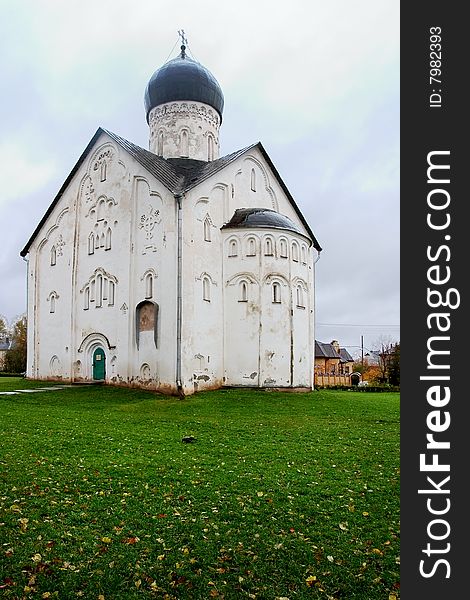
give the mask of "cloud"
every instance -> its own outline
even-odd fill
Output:
[[[33,156],[32,151],[26,152],[26,145],[16,141],[10,140],[0,144],[0,163],[2,170],[6,176],[2,178],[2,192],[0,195],[0,208],[5,207],[11,202],[24,197],[47,184],[56,173],[56,166],[55,161],[51,159],[41,160],[36,152]]]
[[[142,0],[131,10],[128,0],[41,0],[19,0],[2,4],[0,57],[5,93],[2,99],[0,161],[3,174],[0,201],[0,220],[9,223],[0,265],[0,312],[13,316],[24,303],[24,266],[18,254],[96,129],[101,125],[146,148],[148,143],[143,101],[144,88],[153,71],[178,52],[177,29],[186,29],[190,51],[215,74],[224,92],[226,105],[221,133],[222,152],[226,154],[260,139],[324,249],[317,267],[316,305],[318,322],[332,323],[396,324],[399,312],[398,292],[399,288],[399,6],[395,1],[293,0],[279,7],[267,0],[241,0],[231,3],[209,0],[197,4],[189,0],[165,4]],[[348,338],[357,329],[350,326],[331,330],[332,339]]]

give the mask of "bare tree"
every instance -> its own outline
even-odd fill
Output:
[[[380,379],[381,383],[385,383],[389,381],[392,362],[396,369],[396,356],[398,350],[398,361],[399,359],[399,344],[393,342],[389,336],[380,336],[374,343],[378,359],[378,366],[380,373]],[[399,373],[398,375],[398,382],[399,380]]]

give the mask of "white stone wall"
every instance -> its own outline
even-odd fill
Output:
[[[171,391],[175,389],[176,266],[175,235],[175,213],[173,196],[112,140],[103,134],[90,154],[80,167],[30,249],[29,262],[28,309],[34,326],[29,329],[31,351],[28,356],[28,374],[33,377],[93,380],[92,355],[97,347],[104,349],[106,361],[106,380],[110,382],[141,385]],[[135,313],[137,305],[145,301],[158,304],[157,343],[144,332],[137,349]],[[54,265],[49,264],[52,244],[58,246],[58,239],[62,243]],[[50,292],[56,292],[55,313],[50,313]],[[152,276],[151,294],[148,298],[146,275]]]
[[[30,247],[28,266],[28,370],[28,377],[81,381],[93,379],[93,352],[98,348],[105,350],[106,382],[140,386],[176,393],[177,317],[177,204],[173,195],[106,134],[102,134],[76,173]],[[317,254],[310,245],[305,228],[259,152],[255,148],[186,193],[182,199],[182,385],[185,393],[227,385],[311,388],[313,376],[313,264]],[[290,217],[305,235],[270,229],[222,229],[238,208],[271,208]],[[51,248],[55,247],[55,264],[51,264]],[[279,298],[274,298],[273,286],[278,285]]]
[[[299,229],[307,233],[284,193],[271,174],[260,153],[254,150],[252,154],[242,157],[186,194],[183,200],[183,341],[183,379],[185,392],[228,385],[312,387],[313,359],[313,250],[307,237],[279,230],[220,230],[231,218],[237,208],[271,208],[289,216]],[[274,281],[280,285],[281,302],[273,303],[272,288]],[[203,278],[209,281],[210,299],[204,299]],[[303,288],[302,306],[297,306],[297,285]],[[231,257],[231,241],[237,242],[237,254]],[[255,241],[255,251],[252,257],[248,246],[251,239]],[[246,286],[246,301],[240,296],[243,282]],[[265,248],[268,238],[271,244],[270,251]],[[293,245],[297,245],[297,252],[293,254]]]
[[[203,103],[190,101],[192,102],[170,102],[154,107],[149,114],[149,125],[150,129],[149,150],[154,153],[165,158],[187,158],[205,161],[211,161],[219,158],[219,136],[220,118],[217,112],[211,107]]]

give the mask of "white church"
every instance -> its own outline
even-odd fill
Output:
[[[314,349],[314,274],[321,247],[260,142],[220,157],[219,131],[222,121],[224,98],[218,82],[206,68],[187,55],[184,40],[180,53],[152,75],[145,92],[145,107],[149,130],[149,151],[99,127],[20,254],[27,258],[28,378],[74,382],[101,382],[141,387],[165,393],[187,395],[197,391],[232,386],[288,389],[313,387]]]

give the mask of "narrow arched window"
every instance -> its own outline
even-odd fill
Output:
[[[56,265],[56,261],[57,255],[55,246],[52,246],[50,254],[50,265],[52,266]]]
[[[159,156],[163,156],[163,131],[159,131],[157,139],[157,155]]]
[[[55,313],[56,305],[56,298],[55,294],[52,293],[50,296],[50,313]]]
[[[204,240],[210,242],[211,240],[211,226],[209,218],[206,218],[204,221]]]
[[[286,258],[288,257],[287,248],[287,243],[285,239],[281,239],[280,242],[280,251],[279,253],[281,258]]]
[[[84,293],[84,310],[88,310],[89,309],[90,299],[90,288],[88,287],[86,287]]]
[[[208,278],[204,277],[202,281],[203,291],[203,300],[210,302],[210,282]]]
[[[305,245],[302,245],[301,253],[302,255],[302,262],[303,264],[307,264],[307,249]]]
[[[103,160],[102,164],[101,162],[100,177],[101,182],[102,182],[106,181],[107,173],[107,165],[106,161]]]
[[[104,220],[105,216],[106,208],[106,200],[107,199],[103,198],[98,202],[96,214],[97,216],[97,221],[101,221]]]
[[[112,232],[111,228],[108,228],[106,233],[105,250],[110,250],[111,248],[111,242]]]
[[[296,289],[296,301],[297,307],[304,307],[304,297],[303,290],[301,285],[298,285]]]
[[[100,247],[103,248],[105,247],[105,236],[104,231],[101,235],[100,240]]]
[[[248,287],[246,281],[241,281],[240,284],[240,294],[239,301],[242,302],[247,302],[248,298]]]
[[[90,255],[94,253],[94,247],[95,243],[94,234],[92,233],[91,232],[88,238],[88,254]]]
[[[256,243],[254,238],[250,238],[248,241],[247,252],[247,256],[255,256],[256,254]]]
[[[214,160],[214,140],[212,136],[210,134],[208,137],[208,161],[210,161]]]
[[[229,250],[229,257],[234,257],[238,255],[238,244],[236,240],[232,240],[230,241]]]
[[[153,276],[150,272],[146,277],[145,282],[145,286],[146,290],[145,295],[146,299],[149,299],[153,297]]]
[[[109,289],[108,306],[112,306],[114,305],[115,289],[115,284],[113,281],[109,281]]]
[[[96,302],[95,306],[97,307],[101,307],[102,305],[103,293],[103,278],[101,274],[98,274],[96,278]]]
[[[185,128],[181,131],[180,140],[180,153],[181,157],[185,158],[189,156],[189,141],[188,132]]]
[[[277,282],[273,282],[272,287],[272,302],[275,303],[280,303],[281,301],[281,287],[279,283]]]
[[[250,182],[250,186],[252,191],[256,191],[256,173],[254,168],[252,168],[251,171]]]
[[[292,260],[296,262],[300,261],[299,260],[299,249],[298,244],[294,242],[292,245]]]
[[[273,242],[271,238],[267,238],[265,242],[265,255],[268,256],[273,256],[274,254],[273,246]]]

